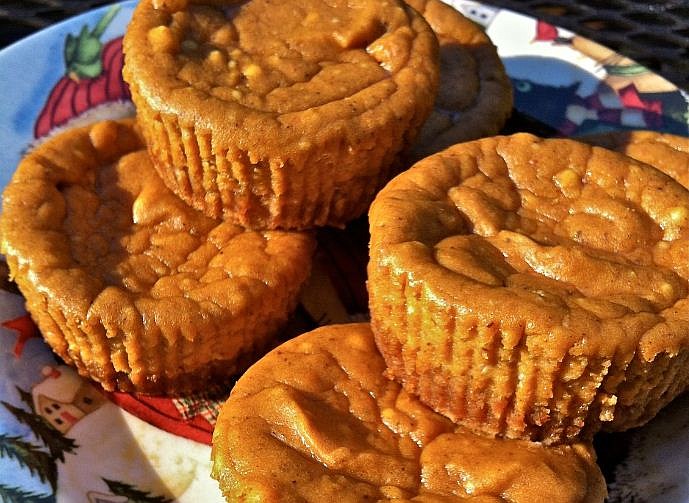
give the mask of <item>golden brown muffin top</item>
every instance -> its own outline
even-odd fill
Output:
[[[591,135],[579,138],[582,141],[603,147],[623,153],[633,158],[654,166],[676,180],[685,187],[689,189],[689,138],[671,134],[639,130],[641,131],[616,131]]]
[[[421,13],[435,33],[439,41],[440,69],[440,84],[434,110],[422,128],[413,153],[419,158],[431,154],[458,142],[471,140],[497,133],[512,111],[512,87],[496,49],[481,27],[465,17],[455,9],[439,0],[407,0],[408,4]]]
[[[312,235],[295,232],[249,232],[236,225],[212,220],[187,206],[166,188],[155,172],[131,121],[107,121],[64,133],[39,146],[22,161],[3,195],[3,212],[0,222],[2,252],[17,263],[18,274],[26,276],[41,293],[62,303],[66,314],[88,322],[101,323],[114,333],[140,333],[154,325],[164,333],[176,334],[180,331],[187,336],[213,329],[227,317],[240,316],[251,303],[258,302],[266,289],[281,288],[285,278],[300,277],[295,271],[307,270],[314,242]]]
[[[269,0],[252,0],[244,3],[229,1],[142,0],[136,9],[124,39],[125,76],[146,98],[163,100],[159,109],[172,111],[191,124],[209,128],[246,151],[253,145],[243,144],[241,129],[254,131],[254,137],[280,148],[301,148],[294,141],[315,141],[315,136],[335,132],[356,139],[358,126],[415,105],[419,97],[435,92],[437,85],[437,40],[422,17],[399,0],[385,0],[273,2]]]
[[[689,342],[689,192],[677,183],[651,167],[614,152],[564,139],[542,140],[526,133],[507,137],[496,137],[460,144],[425,159],[389,183],[376,198],[370,210],[371,240],[371,267],[389,268],[395,275],[424,284],[430,301],[475,318],[477,324],[499,323],[503,331],[525,335],[530,351],[535,351],[543,357],[561,362],[566,353],[610,357],[614,365],[626,365],[638,349],[648,362],[660,352],[672,353]]]
[[[466,432],[403,391],[399,385],[383,377],[385,364],[377,350],[368,324],[326,326],[287,342],[270,353],[247,371],[237,384],[220,414],[213,440],[214,476],[218,479],[227,501],[247,500],[265,502],[347,502],[378,501],[417,502],[502,501],[601,502],[605,494],[605,485],[591,446],[582,444],[549,448],[528,441],[487,439]]]

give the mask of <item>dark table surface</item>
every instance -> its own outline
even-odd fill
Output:
[[[583,35],[611,48],[624,55],[636,60],[684,89],[689,89],[689,0],[652,0],[643,2],[636,0],[489,0],[482,3],[510,9],[533,16]],[[111,3],[109,0],[0,0],[0,48],[51,24],[89,9]]]

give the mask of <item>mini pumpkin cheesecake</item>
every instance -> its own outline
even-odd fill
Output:
[[[247,2],[143,0],[138,4],[124,38],[124,78],[130,85],[139,120],[157,171],[175,194],[208,216],[228,219],[253,228],[284,228],[301,229],[325,225],[340,226],[365,212],[377,189],[390,177],[392,161],[411,143],[432,108],[438,81],[437,39],[428,25],[418,13],[399,0],[347,2],[251,0]]]
[[[471,429],[486,434],[558,443],[593,433],[603,426],[616,430],[642,425],[689,384],[689,192],[654,168],[617,153],[565,139],[542,140],[526,133],[505,137],[494,137],[456,145],[425,159],[390,182],[375,199],[369,215],[371,236],[368,281],[372,326],[388,368],[387,373],[429,406]]]
[[[469,432],[426,407],[397,384],[384,377],[385,362],[377,351],[369,324],[327,325],[284,343],[251,367],[239,380],[220,413],[213,437],[213,472],[227,501],[284,502],[306,502],[310,503],[379,501],[410,502],[509,502],[524,503],[536,501],[602,503],[607,489],[590,444],[582,443],[551,448],[529,441],[484,438]]]
[[[153,168],[132,121],[108,121],[62,133],[39,146],[22,161],[3,194],[3,211],[0,219],[1,245],[12,275],[26,299],[27,308],[51,348],[81,374],[99,382],[105,389],[163,394],[180,394],[203,390],[213,383],[222,383],[258,357],[295,306],[300,288],[308,274],[315,239],[307,233],[275,231],[248,231],[235,224],[213,220],[192,209],[167,190]]]

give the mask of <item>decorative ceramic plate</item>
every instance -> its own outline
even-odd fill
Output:
[[[210,477],[210,436],[222,397],[198,396],[170,399],[104,392],[55,359],[24,310],[23,301],[11,283],[1,281],[0,290],[0,501],[168,502],[223,501],[216,483]],[[639,65],[573,33],[527,17],[474,2],[453,0],[451,5],[486,28],[503,59],[514,86],[516,115],[510,127],[540,133],[575,135],[610,129],[652,129],[688,135],[688,96],[673,85]],[[121,81],[121,39],[135,2],[127,2],[81,15],[28,38],[0,52],[0,189],[6,185],[23,153],[60,130],[104,118],[114,118],[133,114],[127,88]],[[609,484],[611,502],[644,501],[689,502],[689,398],[679,398],[649,425],[631,433],[598,436],[595,443]],[[365,265],[367,260],[365,221],[357,221],[344,230],[321,230],[313,277],[286,337],[325,323],[366,319]]]

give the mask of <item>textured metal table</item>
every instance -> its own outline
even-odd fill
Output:
[[[684,89],[689,89],[689,0],[653,0],[644,2],[633,0],[489,0],[484,3],[514,10],[565,28],[592,39],[648,67]],[[0,0],[0,48],[46,26],[89,9],[111,3],[107,0]]]

